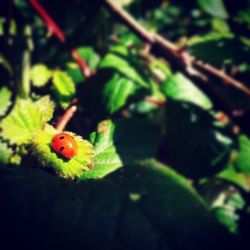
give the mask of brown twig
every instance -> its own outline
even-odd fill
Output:
[[[114,1],[110,0],[105,0],[104,2],[108,9],[113,13],[124,23],[142,39],[153,46],[157,46],[166,52],[168,59],[173,61],[180,66],[185,73],[191,77],[195,77],[200,79],[202,81],[207,83],[210,75],[218,78],[222,80],[222,82],[232,86],[250,97],[250,89],[239,81],[233,78],[224,72],[217,68],[209,64],[206,64],[192,56],[188,53],[184,51],[180,53],[180,49],[173,43],[160,35],[147,30],[141,25],[129,14],[123,9],[120,6],[116,5]]]
[[[73,116],[77,109],[77,106],[75,105],[71,106],[70,106],[61,117],[60,117],[55,126],[56,129],[60,131],[64,130],[66,126],[70,120]]]

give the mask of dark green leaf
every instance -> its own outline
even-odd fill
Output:
[[[166,115],[167,123],[167,137],[165,143],[165,149],[166,159],[172,167],[184,174],[193,178],[202,177],[209,175],[212,175],[222,169],[226,163],[232,146],[233,138],[231,134],[225,129],[217,127],[214,123],[214,118],[208,113],[200,108],[183,103],[167,101],[167,111]]]
[[[50,177],[42,171],[25,169],[0,169],[0,203],[1,229],[3,240],[7,241],[10,248],[13,242],[10,237],[19,243],[19,249],[26,243],[33,249],[38,247],[44,249],[52,248],[67,249],[77,248],[92,249],[122,249],[142,249],[146,250],[157,249],[212,249],[219,248],[224,249],[225,245],[230,243],[227,233],[215,220],[200,197],[192,188],[187,180],[166,167],[156,162],[146,162],[141,166],[127,166],[121,171],[101,180],[74,183]],[[132,198],[136,193],[137,199]]]
[[[236,161],[235,165],[238,170],[244,173],[249,174],[250,174],[250,142],[249,138],[245,135],[244,136],[243,134],[239,136],[239,154],[236,160]]]
[[[104,101],[107,107],[108,112],[112,114],[121,108],[125,105],[128,98],[135,93],[136,89],[138,88],[136,84],[131,80],[122,76],[119,74],[114,74],[111,79],[107,82],[106,83],[103,91],[103,95]]]

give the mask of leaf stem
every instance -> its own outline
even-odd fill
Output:
[[[26,40],[26,47],[23,53],[22,60],[22,73],[21,80],[20,89],[19,93],[21,97],[26,98],[29,96],[30,90],[30,72],[31,56],[33,49],[33,42],[31,37],[32,33],[31,27],[28,25],[27,24],[24,28],[24,36]]]

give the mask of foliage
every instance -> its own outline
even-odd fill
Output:
[[[96,249],[108,249],[112,246],[116,249],[152,249],[160,245],[164,247],[170,246],[174,249],[186,247],[200,249],[210,249],[217,246],[223,247],[224,241],[227,237],[226,231],[216,222],[203,201],[191,186],[187,180],[169,168],[155,161],[144,162],[142,166],[128,165],[122,171],[118,171],[105,178],[98,181],[90,180],[86,182],[82,181],[77,183],[66,182],[53,178],[47,174],[36,169],[32,171],[26,169],[21,171],[16,169],[0,169],[0,186],[1,200],[15,196],[18,207],[23,204],[22,209],[18,210],[9,202],[3,204],[0,209],[1,213],[10,215],[1,223],[6,227],[4,234],[7,238],[9,231],[17,231],[20,238],[27,237],[32,239],[29,245],[33,246],[42,233],[45,239],[40,242],[39,247],[43,248],[55,246],[66,249],[76,245]],[[15,226],[13,224],[28,213],[30,205],[33,211],[30,215],[30,220],[25,220]],[[11,189],[3,192],[4,185],[12,185]],[[135,194],[139,195],[137,200],[133,198]],[[21,230],[26,227],[28,231]],[[209,238],[217,239],[208,241]],[[204,232],[204,225],[207,226]],[[23,183],[19,181],[23,178]]]
[[[15,0],[1,6],[0,13],[0,201],[1,236],[11,243],[16,236],[21,247],[36,249],[39,243],[41,248],[132,249],[234,249],[248,240],[250,213],[250,151],[249,106],[250,55],[249,18],[250,2],[246,0],[236,3],[231,0],[164,1],[136,0],[48,1],[25,1]],[[54,151],[51,145],[52,137],[63,130],[67,131],[77,143],[77,155],[69,160]],[[119,7],[131,14],[136,20],[119,11]],[[109,2],[116,3],[116,9],[107,8]]]
[[[4,87],[3,86],[0,90],[0,116],[3,116],[6,112],[11,103],[10,101],[11,95],[11,93],[8,88]]]

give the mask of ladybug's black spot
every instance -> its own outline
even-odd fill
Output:
[[[61,140],[64,139],[64,136],[62,136],[58,138]]]
[[[64,149],[63,145],[62,147],[60,147],[59,151],[63,151]]]

